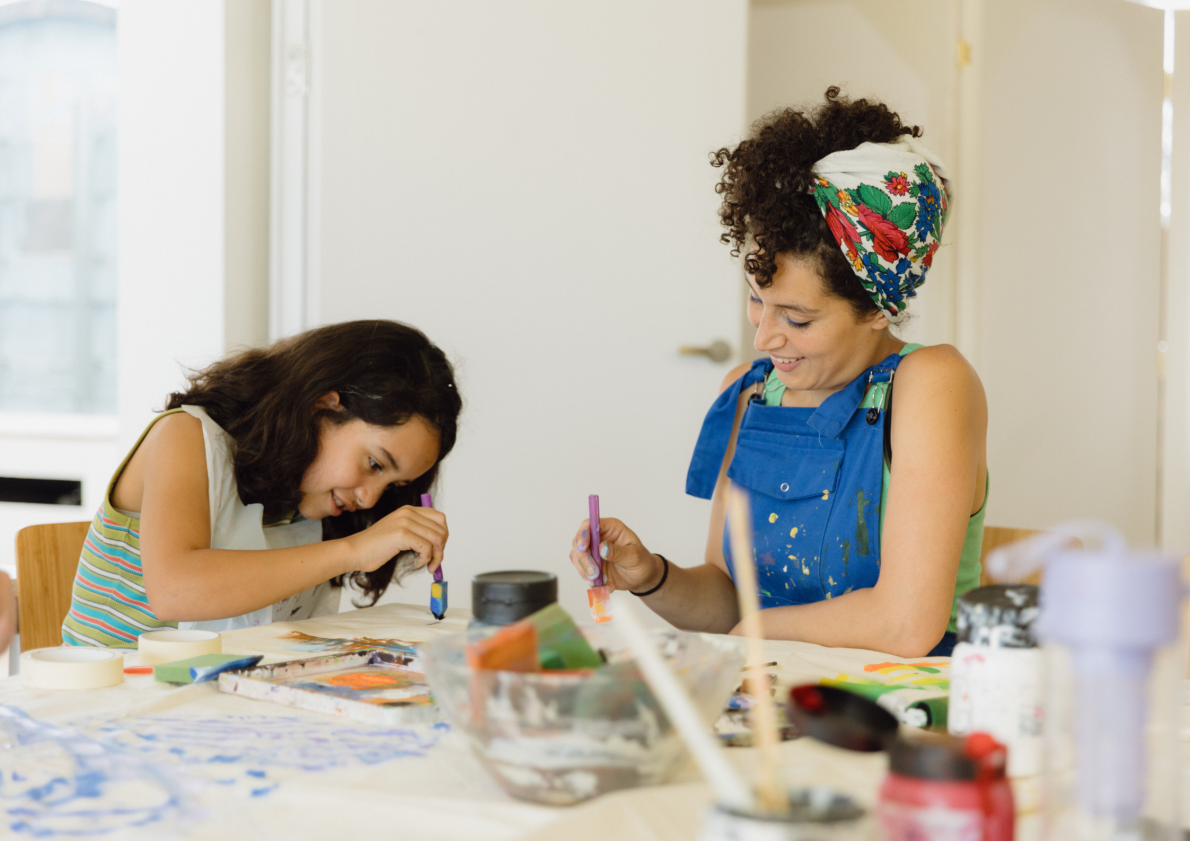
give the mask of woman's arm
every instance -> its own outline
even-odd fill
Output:
[[[342,574],[377,568],[399,552],[409,548],[419,553],[421,564],[430,559],[439,560],[448,535],[444,515],[432,509],[402,508],[365,531],[347,538],[285,549],[265,550],[210,549],[211,530],[205,448],[200,420],[178,413],[156,423],[135,454],[136,469],[119,480],[142,481],[140,536],[142,568],[147,597],[156,617],[163,621],[198,621],[229,618],[254,611]]]
[[[727,485],[726,472],[734,453],[735,437],[750,395],[742,394],[738,403],[731,439],[724,458],[712,500],[710,529],[703,564],[686,569],[670,562],[664,585],[653,594],[642,597],[642,601],[665,620],[682,630],[727,634],[739,621],[738,598],[735,586],[727,570],[722,551]],[[607,582],[612,589],[646,592],[657,585],[666,571],[661,559],[647,550],[634,533],[617,519],[600,518],[601,537],[609,549],[604,568]],[[584,521],[572,544],[571,561],[590,580],[595,570],[589,566],[587,539],[588,521]],[[738,380],[752,366],[745,364],[731,370],[721,385],[720,393]]]
[[[817,603],[766,609],[761,613],[763,632],[767,638],[801,640],[830,646],[871,649],[906,657],[925,656],[942,638],[949,620],[960,556],[970,515],[982,506],[985,488],[987,408],[983,387],[974,371],[957,350],[945,345],[919,349],[906,357],[896,372],[891,437],[893,461],[881,542],[881,568],[876,586]]]

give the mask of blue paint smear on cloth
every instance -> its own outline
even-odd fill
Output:
[[[99,836],[154,824],[164,831],[187,813],[190,801],[176,775],[139,757],[70,729],[31,718],[18,708],[0,705],[0,808],[4,813],[4,827],[13,833],[35,838]]]
[[[81,731],[34,719],[15,707],[0,706],[0,830],[31,838],[122,836],[143,827],[150,836],[183,833],[186,826],[203,819],[208,809],[200,807],[197,799],[204,791],[218,792],[220,801],[242,802],[266,797],[284,784],[272,778],[272,769],[311,773],[358,764],[373,765],[402,758],[426,756],[450,727],[446,726],[389,728],[284,716],[143,717],[112,722]]]

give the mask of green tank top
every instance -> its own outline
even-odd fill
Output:
[[[952,633],[956,631],[957,603],[960,596],[980,585],[981,573],[981,554],[985,515],[990,488],[990,475],[985,473],[985,499],[979,510],[970,516],[961,552],[948,630]],[[780,406],[786,388],[773,370],[765,381],[765,406]],[[861,404],[861,408],[870,408],[884,405],[887,383],[878,383],[869,388]],[[890,464],[886,458],[883,465],[883,475],[881,495],[880,520],[882,525],[885,512],[890,478]],[[899,353],[903,357],[923,346],[920,344],[906,344]]]

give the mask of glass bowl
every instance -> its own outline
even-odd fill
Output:
[[[512,797],[552,805],[571,805],[614,790],[666,782],[686,761],[684,744],[638,670],[615,629],[602,624],[581,629],[593,646],[604,653],[608,664],[592,671],[524,673],[470,669],[463,654],[468,634],[444,636],[422,646],[425,669],[437,703],[455,727],[464,733],[480,762]],[[657,643],[671,669],[686,688],[710,730],[739,681],[744,658],[743,642],[724,636],[665,630],[654,632]]]

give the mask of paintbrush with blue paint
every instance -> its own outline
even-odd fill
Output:
[[[589,523],[590,537],[589,552],[597,572],[588,591],[588,598],[593,620],[597,623],[611,621],[612,614],[610,588],[606,585],[603,560],[601,556],[601,538],[599,500],[598,495],[589,495]]]
[[[433,581],[431,585],[430,609],[435,618],[440,620],[444,618],[448,602],[448,584],[443,578],[442,564],[433,572]],[[427,493],[421,495],[421,507],[432,508],[433,504],[431,494]]]

